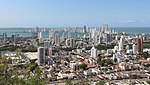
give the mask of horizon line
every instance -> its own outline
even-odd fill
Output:
[[[38,28],[36,27],[41,28],[74,28],[79,27],[80,28],[86,26],[90,28],[98,28],[102,26],[97,27],[99,26],[90,26],[85,25],[81,26],[64,26],[60,27],[62,26],[59,26],[55,27],[57,26],[51,27],[46,26],[48,27],[41,27],[43,26],[39,27],[41,26],[29,27],[0,27],[0,29],[14,29],[27,28]],[[139,28],[144,27],[145,28],[149,28],[150,26],[109,26],[107,27],[114,28]]]

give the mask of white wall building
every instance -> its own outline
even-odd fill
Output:
[[[121,37],[119,43],[119,51],[123,50],[123,42],[124,40],[123,39],[125,38]]]
[[[136,54],[137,53],[136,48],[137,50],[137,47],[134,43],[132,46],[133,54]]]
[[[42,43],[43,41],[42,32],[39,32],[38,35],[39,43]]]
[[[93,46],[91,49],[91,57],[95,59],[97,58],[97,49]]]

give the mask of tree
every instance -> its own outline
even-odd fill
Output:
[[[22,49],[18,48],[14,51],[17,52],[17,55],[20,55],[22,51]]]
[[[116,57],[114,59],[115,64],[116,62],[117,64],[117,60],[118,61]]]
[[[150,57],[150,54],[147,52],[145,52],[141,54],[143,58],[144,57],[146,59]]]
[[[150,84],[150,81],[147,81],[148,84]]]
[[[7,85],[11,83],[9,82],[11,79],[10,75],[11,76],[12,76],[13,70],[9,69],[8,63],[9,63],[6,56],[4,57],[0,56],[0,85]]]
[[[109,59],[102,59],[98,64],[103,67],[103,66],[107,66],[110,65],[108,66],[114,65],[113,62],[113,60]]]
[[[146,64],[143,66],[147,67],[150,67],[150,64]]]
[[[95,84],[98,85],[104,85],[105,83],[105,81],[101,80],[97,83]]]
[[[85,64],[81,64],[80,67],[81,69],[86,70],[87,69],[87,65]]]
[[[41,78],[41,71],[38,65],[36,64],[31,65],[30,63],[28,70],[29,68],[29,72],[30,71],[35,75],[33,76],[27,75],[27,80],[28,78],[27,83],[27,85],[45,85],[47,83],[47,79],[45,78]]]
[[[66,82],[66,85],[73,85],[71,83],[71,79],[68,79],[64,82]]]
[[[17,77],[19,76],[14,76],[9,82],[11,83],[9,84],[16,85],[27,85],[25,81],[21,78]]]
[[[113,49],[115,45],[116,44],[107,45],[103,45],[99,44],[99,46],[98,44],[96,48],[99,50],[102,50]]]
[[[129,59],[126,59],[125,61],[126,63],[129,62]]]

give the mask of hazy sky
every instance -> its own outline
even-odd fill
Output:
[[[88,26],[99,26],[103,23],[108,24],[115,27],[122,26],[150,26],[150,0],[0,0],[0,27],[34,27],[38,26],[41,27],[50,27],[79,26],[87,25]]]

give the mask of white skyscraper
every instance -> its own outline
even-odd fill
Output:
[[[65,33],[63,31],[61,38],[61,42],[65,41]]]
[[[119,47],[119,51],[123,50],[123,37],[120,38]]]
[[[52,34],[51,30],[50,32],[49,30],[49,41],[52,41],[52,36],[53,38]]]
[[[69,46],[69,39],[66,39],[65,43],[68,48]]]
[[[53,46],[54,43],[54,32],[50,31],[49,32],[49,40]]]
[[[115,40],[118,40],[118,35],[116,35],[115,38]]]
[[[136,54],[137,53],[136,49],[137,51],[137,47],[134,43],[132,46],[133,54]]]
[[[42,38],[42,32],[39,32],[38,34],[38,38]]]
[[[97,49],[93,46],[91,49],[91,56],[89,56],[95,59],[97,58]]]
[[[98,38],[98,44],[101,44],[102,42],[102,37],[100,35]]]
[[[42,33],[43,32],[39,32],[38,35],[39,43],[42,43],[43,42]]]
[[[93,43],[96,43],[98,42],[98,36],[96,34],[93,41],[95,42]]]
[[[95,35],[95,33],[96,29],[91,29],[91,38],[94,39]]]
[[[50,46],[48,50],[49,51],[48,54],[50,56],[52,56],[52,46]]]

